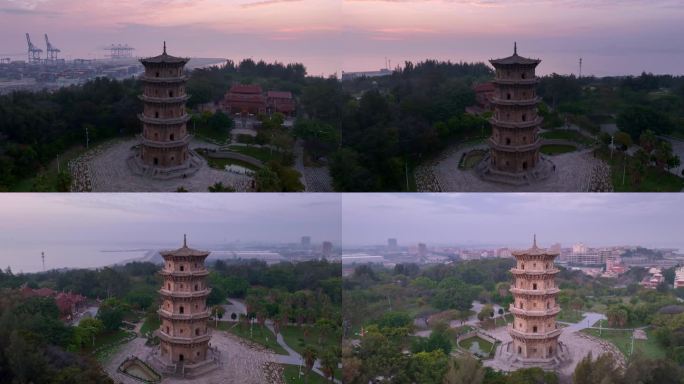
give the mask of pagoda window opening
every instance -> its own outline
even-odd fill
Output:
[[[167,284],[167,289],[170,290],[171,288],[170,283]]]
[[[195,330],[195,335],[198,336],[200,335],[200,330],[201,329],[197,328]],[[199,351],[198,354],[199,356]]]
[[[197,284],[196,283],[194,287],[196,292],[197,291],[199,290],[199,285]]]
[[[537,290],[537,283],[533,283],[533,290]]]
[[[200,357],[198,356],[200,356],[200,352],[198,350],[196,353],[196,356]]]
[[[159,163],[158,157],[157,159],[156,156],[153,160],[153,164],[156,165],[160,164]]]
[[[550,358],[553,353],[553,348],[551,345],[549,348],[549,356]]]
[[[522,354],[522,350],[521,346],[518,346],[518,354]]]
[[[169,97],[174,97],[174,93],[171,89],[171,91],[169,91]]]
[[[523,170],[527,170],[527,162],[523,162],[522,164]]]
[[[159,77],[160,75],[161,74],[157,71],[155,74],[155,77]]]
[[[180,267],[180,271],[184,271],[184,267],[182,264]]]
[[[533,326],[533,333],[537,333],[537,326]]]
[[[509,145],[511,144],[511,139],[510,138],[506,138],[506,144]]]
[[[180,332],[182,335],[184,331],[181,327]]]
[[[168,326],[166,326],[166,333],[169,334],[169,330],[170,330]]]
[[[155,118],[159,118],[159,112],[157,111],[155,111]]]
[[[508,99],[506,100],[511,100],[511,93],[507,93],[506,98]]]
[[[182,314],[184,313],[184,308],[185,307],[181,306],[179,308],[179,313]],[[182,330],[181,331],[182,333]]]
[[[170,134],[169,139],[171,141],[175,140],[174,139],[174,134]]]
[[[547,302],[547,309],[550,309],[550,302]]]
[[[527,119],[527,115],[526,114],[522,114],[522,120],[524,123]]]
[[[184,361],[184,356],[183,354],[179,354],[179,361],[182,361],[180,362]]]
[[[526,79],[526,74],[524,71],[521,75],[522,80],[523,79]]]

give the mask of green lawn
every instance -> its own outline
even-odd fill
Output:
[[[593,140],[581,134],[580,132],[572,130],[551,130],[541,134],[542,137],[548,139],[553,139],[566,140],[573,141],[586,146],[589,146],[593,144]]]
[[[161,323],[158,316],[156,315],[155,315],[151,318],[146,318],[144,323],[143,324],[140,329],[140,334],[144,336],[147,332],[154,331],[158,329]]]
[[[85,353],[90,353],[94,354],[96,359],[100,361],[104,361],[116,351],[126,338],[131,336],[130,332],[122,330],[104,332],[95,337],[95,345],[90,344],[81,350]]]
[[[205,158],[210,167],[221,170],[225,170],[226,166],[231,164],[240,166],[249,169],[253,171],[258,171],[259,167],[246,162],[240,160],[221,158],[212,158],[203,153],[200,153],[201,156]]]
[[[602,330],[599,337],[599,330],[593,329],[585,329],[581,331],[590,335],[609,341],[615,345],[625,356],[629,357],[631,342],[632,330]],[[654,335],[649,331],[647,331],[648,340],[634,340],[634,352],[639,351],[647,357],[655,359],[666,357],[666,352],[657,342]]]
[[[561,309],[561,312],[557,315],[557,320],[565,322],[573,323],[577,323],[583,319],[581,312],[575,310],[569,309]]]
[[[334,346],[339,346],[341,340],[338,340],[325,333],[321,335],[319,331],[314,327],[303,327],[290,325],[290,326],[281,327],[281,333],[285,341],[289,346],[300,354],[302,354],[307,345],[318,349],[322,348],[324,350]],[[319,335],[321,343],[319,345]]]
[[[540,149],[541,152],[548,155],[553,155],[567,153],[576,151],[577,147],[571,145],[551,144],[546,145],[542,145]]]
[[[479,349],[482,353],[486,355],[491,356],[491,354],[494,350],[494,345],[491,343],[479,337],[475,336],[462,341],[459,343],[460,347],[466,350],[470,351],[471,347],[475,343],[479,344]]]
[[[251,334],[249,325],[246,326],[242,324],[233,327],[234,323],[224,322],[219,322],[219,329],[227,331],[237,336],[251,341],[273,350],[278,354],[287,355],[287,352],[277,343],[275,335],[265,327],[255,324],[252,326],[252,330]]]
[[[283,365],[284,369],[283,374],[284,381],[288,384],[322,384],[329,383],[329,381],[316,373],[312,372],[307,374],[306,372],[306,368],[302,366],[302,375],[300,379],[299,374],[299,366],[293,365]],[[338,379],[341,377],[335,377]]]
[[[462,166],[463,164],[463,169],[471,169],[477,165],[484,157],[485,155],[485,151],[479,150],[475,150],[466,154]]]
[[[207,138],[211,140],[215,141],[219,143],[226,143],[230,137],[230,128],[225,127],[221,129],[216,130],[212,129],[207,126],[197,127],[195,133],[197,136]]]
[[[606,148],[595,152],[597,156],[605,160],[611,168],[611,172],[612,180],[615,192],[680,192],[684,187],[684,178],[679,177],[668,172],[654,167],[648,167],[641,181],[638,185],[633,183],[632,175],[629,165],[624,168],[624,161],[625,155],[619,151],[615,151],[611,160],[610,153]],[[623,185],[623,172],[625,176]]]
[[[281,157],[278,151],[267,148],[263,148],[247,146],[229,146],[229,149],[234,152],[240,153],[245,155],[250,156],[262,161],[264,163],[268,163],[272,158],[277,160]]]
[[[58,192],[57,183],[58,179],[57,164],[57,158],[55,157],[46,168],[38,172],[36,176],[20,180],[10,188],[10,192],[27,192],[32,190],[36,182],[41,176],[45,176],[45,184],[53,191]],[[82,154],[87,151],[83,145],[77,145],[67,150],[59,155],[59,165],[60,171],[68,172],[68,163]]]

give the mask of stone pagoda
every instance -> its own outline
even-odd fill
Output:
[[[508,325],[508,332],[513,340],[502,347],[503,351],[513,363],[518,363],[519,366],[535,366],[547,369],[552,369],[568,356],[566,348],[558,340],[561,334],[561,328],[556,325],[556,316],[560,311],[560,307],[555,299],[560,291],[555,282],[555,275],[560,272],[554,265],[554,260],[560,253],[537,247],[536,235],[531,249],[511,252],[516,260],[516,266],[510,270],[515,280],[510,289],[514,299],[509,309],[513,316],[513,323]]]
[[[165,179],[188,176],[196,172],[203,163],[199,156],[189,149],[190,136],[187,131],[186,124],[190,119],[190,115],[186,114],[185,104],[189,97],[186,91],[186,77],[184,68],[189,59],[171,56],[167,54],[165,41],[162,55],[139,60],[146,69],[140,79],[144,86],[143,93],[140,97],[144,104],[143,113],[138,116],[143,125],[140,145],[135,155],[128,159],[129,166],[136,174]]]
[[[184,236],[183,247],[172,251],[159,252],[164,260],[164,267],[159,273],[163,279],[163,285],[159,291],[161,298],[161,305],[158,311],[161,321],[160,328],[156,333],[160,341],[160,347],[153,359],[153,364],[166,374],[176,374],[188,377],[194,377],[218,367],[218,352],[208,346],[211,334],[207,321],[211,314],[205,302],[211,290],[207,285],[206,278],[209,272],[203,264],[210,252],[192,249],[187,246],[187,241]]]
[[[489,153],[477,168],[477,172],[486,180],[518,185],[524,185],[548,177],[555,168],[551,162],[540,154],[541,139],[538,134],[543,119],[537,114],[537,106],[540,100],[536,93],[537,78],[534,72],[541,60],[522,57],[517,54],[517,42],[514,46],[514,54],[508,58],[489,60],[495,70],[495,78],[493,82],[495,89],[491,102],[493,109],[493,115],[490,121],[492,128],[492,136],[488,139]]]

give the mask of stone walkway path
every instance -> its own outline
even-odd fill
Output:
[[[207,192],[209,186],[221,181],[225,186],[232,186],[239,192],[248,191],[251,185],[251,178],[249,177],[211,168],[206,164],[193,175],[184,179],[158,180],[140,176],[133,174],[126,163],[126,159],[131,155],[133,146],[138,143],[138,139],[127,139],[108,142],[92,149],[72,162],[70,166],[73,180],[72,191],[114,192],[175,192],[180,186],[191,192]],[[189,148],[215,148],[214,144],[192,140]]]
[[[303,143],[298,139],[294,146],[295,160],[295,164],[294,168],[301,174],[300,180],[305,187],[305,192],[334,192],[331,175],[330,176],[328,167],[308,167],[304,165],[303,157],[304,155]]]

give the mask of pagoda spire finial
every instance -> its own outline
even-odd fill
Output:
[[[187,247],[187,237],[185,233],[184,236],[184,241],[183,246],[186,247]]]
[[[166,43],[164,40],[163,45],[163,54],[166,54]]]
[[[514,55],[517,55],[517,42],[514,42]]]
[[[537,248],[536,235],[535,233],[533,236],[533,248]]]

